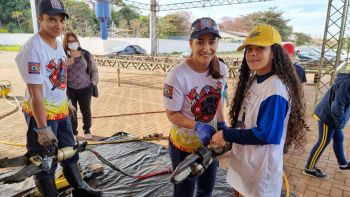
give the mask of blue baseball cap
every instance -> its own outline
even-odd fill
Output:
[[[207,33],[212,33],[217,37],[221,39],[221,37],[219,34],[219,29],[216,23],[213,19],[206,17],[201,18],[197,19],[192,23],[191,28],[191,34],[190,38],[193,39],[195,39]]]

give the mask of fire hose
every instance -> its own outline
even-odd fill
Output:
[[[140,175],[131,175],[125,172],[114,165],[102,156],[97,152],[85,146],[92,145],[115,144],[142,141],[147,141],[163,139],[168,139],[162,136],[157,137],[152,137],[143,139],[141,138],[130,139],[113,141],[93,142],[83,142],[82,144],[78,144],[76,148],[70,147],[66,147],[58,150],[56,155],[47,156],[43,157],[38,156],[34,156],[28,159],[32,163],[29,166],[33,165],[37,167],[39,166],[43,169],[48,169],[50,161],[61,161],[65,159],[71,158],[75,153],[87,150],[93,153],[100,161],[114,170],[117,171],[125,176],[130,177],[136,179],[143,179],[163,174],[172,173],[172,168],[167,168],[161,171],[153,172],[148,174]],[[213,144],[208,145],[208,147],[202,147],[198,149],[195,153],[191,154],[184,159],[177,167],[173,172],[170,179],[171,182],[176,183],[182,182],[184,180],[192,177],[199,176],[204,173],[204,172],[214,159],[231,149],[232,145],[228,143],[223,147]],[[290,196],[290,190],[288,181],[287,176],[283,172],[283,177],[285,185],[286,192],[286,196]],[[0,168],[5,166],[7,167],[11,167],[10,159],[4,158],[6,159],[0,159]],[[14,181],[13,178],[17,173],[11,176],[0,179],[0,182],[4,182],[11,183],[11,181]],[[20,144],[15,144],[18,146],[23,146]],[[9,143],[5,144],[14,145]],[[18,172],[19,174],[23,169]],[[39,171],[35,171],[34,174]],[[33,172],[33,169],[30,170]],[[24,162],[25,160],[21,161]]]
[[[204,172],[215,159],[226,152],[231,150],[233,144],[226,143],[225,147],[221,147],[215,144],[209,144],[207,148],[203,146],[194,153],[189,155],[181,162],[179,164],[173,172],[170,179],[171,183],[178,183],[190,178],[202,175]],[[285,185],[285,196],[288,197],[292,196],[290,192],[289,183],[287,177],[283,171],[283,178]]]

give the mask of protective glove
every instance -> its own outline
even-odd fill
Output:
[[[77,114],[76,109],[73,105],[70,99],[68,101],[68,105],[69,113],[72,119],[75,119],[76,117],[76,112]]]
[[[38,143],[43,146],[47,147],[53,144],[57,144],[58,142],[58,141],[52,130],[50,126],[47,126],[47,127],[35,129],[37,133],[38,137]]]
[[[218,130],[223,130],[228,128],[225,122],[225,121],[221,122],[218,122],[217,125]]]
[[[201,141],[203,145],[208,145],[211,138],[211,136],[216,132],[214,128],[214,127],[211,126],[203,123],[201,122],[197,122],[195,126],[195,131],[197,132],[198,136]]]

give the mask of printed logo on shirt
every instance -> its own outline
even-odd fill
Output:
[[[173,86],[170,85],[166,83],[164,83],[163,96],[167,98],[172,99],[173,93]]]
[[[201,93],[197,93],[197,87],[193,88],[186,96],[186,100],[190,103],[192,104],[191,109],[196,121],[200,121],[206,123],[212,121],[215,116],[218,105],[221,98],[222,83],[221,82],[217,82],[217,88],[208,85],[204,86],[200,92]]]
[[[62,90],[63,90],[66,88],[67,82],[67,67],[65,63],[62,59],[58,59],[58,63],[55,62],[54,59],[51,59],[49,63],[46,67],[46,70],[51,73],[49,77],[50,81],[52,85],[53,86],[51,90],[58,88]]]
[[[40,74],[40,63],[30,62],[28,62],[28,74]]]

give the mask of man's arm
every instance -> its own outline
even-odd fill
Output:
[[[47,123],[45,110],[43,92],[43,85],[41,84],[27,84],[28,91],[31,97],[31,106],[34,118],[35,118],[36,122],[38,128],[43,128],[47,126]]]

